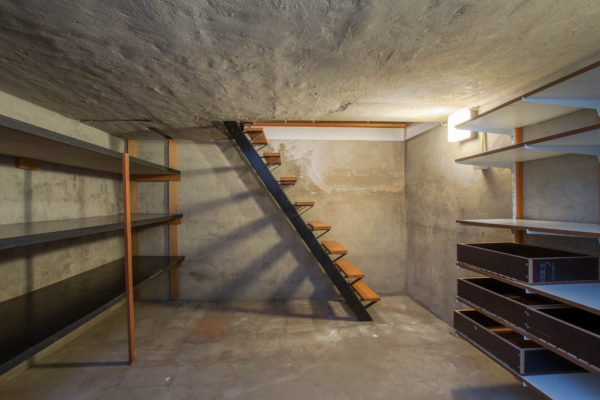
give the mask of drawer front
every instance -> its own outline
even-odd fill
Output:
[[[479,279],[458,279],[457,297],[462,301],[469,305],[501,319],[505,321],[509,324],[525,330],[525,314],[527,307],[500,294],[476,284]]]
[[[569,307],[558,310],[542,310],[530,309],[527,324],[527,331],[536,337],[584,362],[596,373],[600,373],[600,330],[595,319],[600,319],[600,316],[588,313],[584,311]],[[570,319],[563,317],[566,313],[573,313]],[[577,320],[581,320],[581,325],[577,324]],[[585,326],[591,323],[591,327]]]
[[[466,264],[503,277],[529,284],[538,284],[558,282],[599,281],[598,258],[550,249],[513,243],[470,243],[470,244],[457,244],[457,260],[459,264]]]
[[[527,259],[477,246],[468,244],[457,244],[457,259],[459,263],[463,263],[503,276],[507,278],[521,281],[525,283],[529,283],[529,262]]]
[[[562,259],[540,259],[532,261],[532,269],[530,279],[532,283],[573,282],[584,281],[598,281],[599,277],[598,260],[595,258],[580,257],[566,260]]]
[[[475,310],[454,311],[454,327],[456,331],[472,342],[484,352],[516,373],[522,374],[521,369],[521,355],[519,349],[503,339],[469,317]]]

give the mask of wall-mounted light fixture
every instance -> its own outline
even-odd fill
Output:
[[[473,139],[477,137],[477,132],[467,130],[457,129],[456,126],[470,119],[474,116],[473,111],[467,108],[462,109],[458,110],[451,114],[448,119],[448,142],[458,142],[470,139]]]

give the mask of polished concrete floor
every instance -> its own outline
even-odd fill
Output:
[[[507,372],[464,341],[455,337],[453,330],[407,297],[387,297],[371,309],[376,322],[361,323],[351,320],[349,313],[337,302],[291,301],[287,302],[196,304],[179,302],[169,303],[136,303],[137,362],[131,367],[125,364],[127,353],[124,308],[119,310],[52,355],[0,386],[0,399],[75,399],[79,400],[124,399],[203,399],[469,399],[539,399],[531,389],[524,388]]]

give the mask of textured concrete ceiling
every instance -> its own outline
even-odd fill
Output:
[[[487,108],[521,93],[528,85],[573,68],[578,61],[600,59],[600,5],[598,0],[264,0],[88,0],[82,1],[32,0],[0,2],[0,89],[123,137],[160,137],[159,131],[175,137],[201,137],[211,134],[211,121],[233,118],[333,120],[433,121],[443,119],[453,108],[481,106]]]

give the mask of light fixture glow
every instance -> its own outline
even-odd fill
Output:
[[[467,108],[463,108],[456,111],[449,116],[448,121],[448,142],[457,142],[473,138],[473,132],[467,130],[457,129],[455,126],[470,119],[471,117],[471,110]]]

